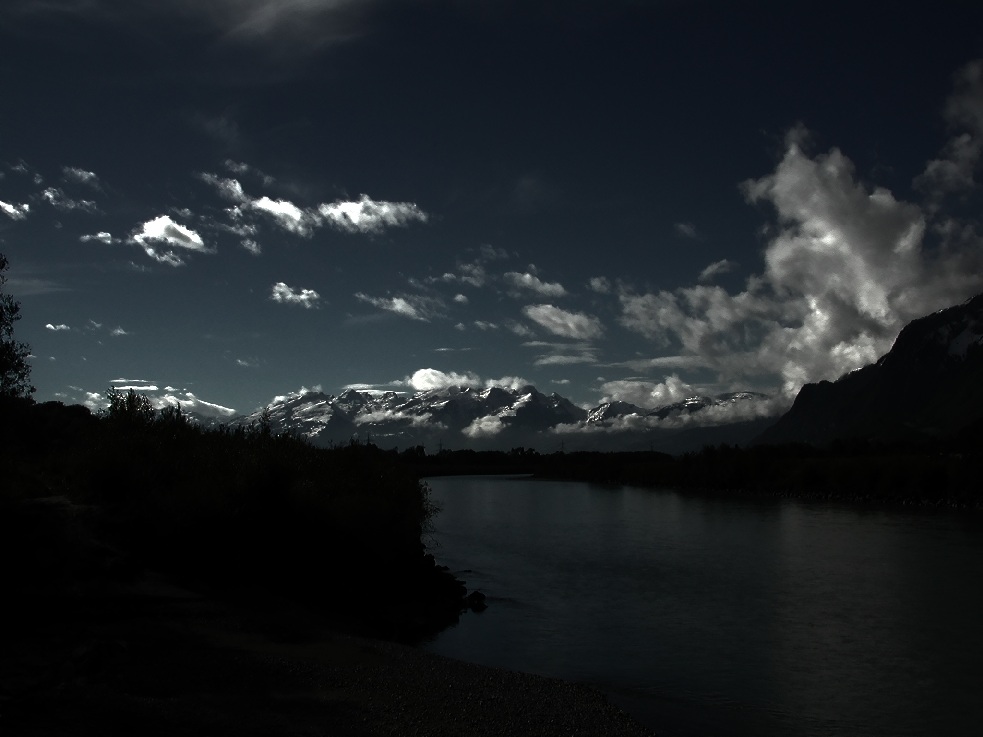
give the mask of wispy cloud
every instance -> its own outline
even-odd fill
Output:
[[[437,298],[420,295],[399,295],[392,297],[374,297],[360,292],[353,295],[359,300],[380,309],[412,319],[422,321],[429,321],[443,312],[443,302]]]
[[[544,282],[532,273],[506,272],[503,277],[505,283],[515,290],[521,290],[530,291],[545,297],[561,297],[566,295],[567,291],[561,284],[554,282]]]
[[[679,222],[674,224],[674,229],[678,235],[691,239],[697,239],[699,236],[695,226],[689,222]]]
[[[46,329],[57,332],[64,331],[69,331],[72,329],[66,324],[55,324],[49,323],[45,325]]]
[[[112,244],[116,241],[109,232],[101,231],[95,234],[87,234],[80,236],[79,240],[82,242],[88,242],[97,241],[108,245]]]
[[[99,209],[95,202],[90,200],[76,200],[69,197],[60,188],[52,187],[48,187],[42,193],[42,198],[50,205],[61,212],[78,211],[89,213],[98,213]]]
[[[927,162],[925,170],[913,181],[916,187],[927,194],[932,202],[931,210],[937,208],[940,200],[947,195],[966,192],[976,186],[974,175],[983,154],[983,59],[978,59],[964,66],[955,76],[954,90],[948,99],[945,110],[945,119],[954,133],[942,149],[940,157]]]
[[[524,342],[524,346],[538,349],[538,354],[534,361],[534,365],[540,366],[584,364],[592,364],[597,362],[598,356],[596,348],[590,342],[580,342],[574,343],[541,341],[537,340]]]
[[[320,296],[314,289],[295,289],[282,282],[278,282],[273,285],[270,298],[275,302],[286,304],[293,304],[302,306],[307,309],[312,309],[318,307]]]
[[[564,310],[551,304],[527,305],[522,311],[525,316],[551,333],[561,337],[576,339],[592,339],[600,337],[603,333],[603,327],[599,319],[584,313]]]
[[[613,290],[613,286],[611,280],[603,276],[590,278],[587,284],[588,288],[592,291],[599,294],[610,294]]]
[[[65,181],[85,185],[100,191],[102,190],[102,184],[99,178],[94,172],[75,167],[71,167],[65,166],[62,170],[63,177]]]
[[[704,283],[712,280],[722,274],[730,272],[736,265],[733,261],[723,259],[710,264],[702,270],[698,278],[699,282]]]

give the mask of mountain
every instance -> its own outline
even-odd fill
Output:
[[[750,392],[693,397],[679,403],[649,410],[626,402],[609,402],[587,410],[556,394],[544,394],[531,385],[512,388],[455,386],[410,394],[348,390],[337,396],[315,391],[279,396],[263,409],[229,423],[234,427],[268,422],[272,432],[297,434],[321,446],[370,441],[381,447],[409,447],[423,445],[431,451],[440,448],[508,449],[522,445],[546,452],[562,449],[657,449],[675,452],[700,448],[707,442],[746,442],[764,427],[760,419],[745,423],[746,413],[738,413],[728,422],[727,409],[742,403],[749,407],[766,396]],[[713,428],[701,428],[701,418]],[[718,410],[711,418],[710,409]]]
[[[983,293],[961,304],[912,321],[901,331],[890,351],[875,363],[845,375],[834,382],[825,381],[804,386],[787,413],[754,441],[767,444],[798,442],[825,445],[833,441],[862,439],[886,442],[951,436],[983,419]]]

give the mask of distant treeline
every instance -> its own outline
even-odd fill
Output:
[[[955,437],[906,443],[880,444],[861,440],[834,443],[824,449],[803,444],[741,447],[724,445],[706,447],[699,451],[676,456],[655,452],[586,452],[543,454],[522,447],[505,452],[445,451],[427,457],[419,447],[402,452],[401,459],[420,476],[503,473],[617,484],[670,487],[707,493],[769,495],[879,503],[965,507],[983,506],[983,496],[977,491],[983,454],[983,424],[978,423]]]
[[[11,582],[25,588],[102,576],[127,578],[149,569],[210,590],[265,590],[313,604],[341,622],[356,623],[373,634],[407,636],[451,620],[458,614],[464,588],[426,556],[421,537],[434,511],[426,485],[399,459],[369,445],[321,450],[298,438],[272,435],[267,427],[202,430],[177,409],[154,410],[146,397],[114,394],[110,410],[96,416],[84,407],[9,398],[0,400],[0,537]]]

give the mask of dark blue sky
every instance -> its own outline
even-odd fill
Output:
[[[447,383],[530,382],[585,404],[616,397],[651,407],[699,391],[759,389],[786,399],[805,381],[833,378],[886,352],[904,322],[983,290],[978,179],[983,125],[983,12],[976,3],[948,2],[910,11],[872,3],[572,2],[309,0],[130,0],[12,0],[0,9],[0,245],[12,264],[8,288],[23,304],[17,335],[31,344],[37,397],[97,403],[111,384],[249,411],[279,394],[316,384],[333,393],[353,384],[410,391]]]

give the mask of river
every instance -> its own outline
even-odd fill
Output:
[[[978,735],[983,721],[983,523],[977,513],[865,508],[790,500],[702,497],[678,492],[515,477],[448,477],[427,479],[440,511],[429,542],[438,560],[488,596],[489,609],[467,615],[424,647],[434,652],[469,661],[594,684],[640,720],[667,737],[869,735]]]

